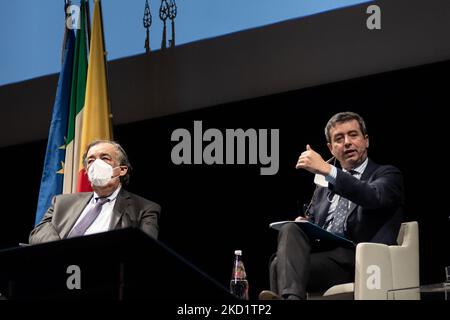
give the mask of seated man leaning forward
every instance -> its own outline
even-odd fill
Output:
[[[329,231],[357,243],[364,242],[371,242],[389,245],[396,244],[396,238],[402,221],[404,200],[403,176],[399,169],[391,165],[378,165],[368,157],[369,139],[365,123],[362,117],[352,112],[343,112],[335,115],[329,120],[325,128],[325,134],[329,150],[340,166],[330,164],[308,145],[299,157],[296,168],[325,176],[327,183],[317,188],[310,207],[310,220]],[[276,255],[270,265],[270,290],[262,291],[259,299],[307,299],[307,292],[322,292],[334,285],[354,281],[355,261],[355,248],[342,247],[336,244],[327,246],[317,245],[295,224],[286,224],[280,230]],[[306,219],[299,216],[296,220]]]
[[[94,192],[83,192],[71,194],[58,195],[53,198],[52,204],[43,217],[42,221],[31,231],[29,239],[30,244],[35,244],[91,234],[111,230],[129,227],[137,227],[150,236],[156,239],[158,235],[158,221],[161,209],[158,204],[126,191],[123,186],[127,185],[131,168],[128,158],[123,148],[116,142],[105,140],[98,140],[89,144],[83,156],[83,164]]]

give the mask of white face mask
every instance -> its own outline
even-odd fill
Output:
[[[108,184],[113,174],[113,167],[105,162],[99,159],[96,159],[90,166],[88,170],[88,175],[89,179],[93,185],[98,187],[102,187]]]

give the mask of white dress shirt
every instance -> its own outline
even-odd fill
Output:
[[[110,201],[103,204],[101,211],[90,227],[86,230],[85,235],[91,234],[108,231],[109,230],[112,218],[112,214],[116,199],[121,188],[120,184],[119,186],[111,195],[107,197]],[[97,200],[100,197],[94,192],[92,197],[75,223],[74,227],[79,223],[91,208],[94,207]]]

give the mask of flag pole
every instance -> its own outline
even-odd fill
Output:
[[[82,0],[80,1],[85,1],[85,5],[86,15],[85,14],[86,20],[85,24],[86,22],[87,36],[87,44],[88,52],[90,52],[90,48],[91,32],[90,13],[89,0]]]
[[[62,45],[61,50],[61,65],[63,64],[65,47],[67,36],[68,29],[66,24],[67,18],[67,9],[70,4],[70,0],[64,0],[64,5],[63,7],[65,20],[64,18],[64,32]]]

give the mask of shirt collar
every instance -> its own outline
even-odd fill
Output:
[[[368,162],[368,156],[363,162],[362,164],[361,164],[357,167],[351,170],[355,172],[357,172],[353,174],[362,175],[364,171],[367,166]],[[347,170],[343,169],[343,171],[348,172]]]
[[[109,199],[109,203],[110,202],[114,201],[117,197],[121,189],[121,185],[119,185],[119,186],[112,194],[107,197]],[[92,197],[94,204],[96,201],[99,197],[97,193],[95,191],[93,194],[93,199]]]

